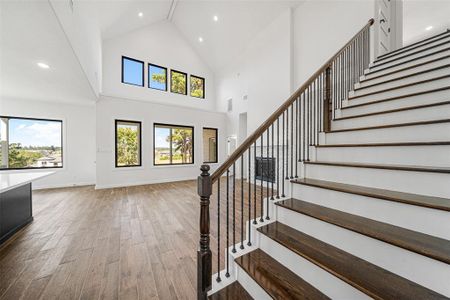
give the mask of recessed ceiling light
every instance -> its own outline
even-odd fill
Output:
[[[50,68],[49,65],[46,64],[42,62],[38,62],[37,65],[41,68],[45,69],[49,69]]]
[[[201,37],[199,37],[198,40],[199,42],[203,42],[203,38]]]
[[[219,18],[217,17],[219,16],[215,15],[214,14],[213,19],[216,23],[217,22]]]
[[[428,31],[432,29],[433,27],[434,26],[429,26],[427,27],[426,28],[427,32]]]
[[[142,13],[144,12],[140,12],[139,11],[138,16],[142,18],[144,14]]]

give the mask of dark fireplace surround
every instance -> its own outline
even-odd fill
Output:
[[[255,160],[255,179],[258,180],[266,181],[271,182],[275,182],[275,174],[276,158],[268,157],[256,157]]]

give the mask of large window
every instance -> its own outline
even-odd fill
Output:
[[[180,94],[187,95],[187,74],[185,73],[174,70],[171,70],[171,92]]]
[[[124,83],[139,86],[144,86],[144,62],[123,56],[122,59],[122,83]]]
[[[191,75],[190,78],[190,94],[192,97],[203,98],[205,97],[205,79],[197,76]]]
[[[167,68],[151,64],[149,64],[148,67],[148,87],[154,89],[160,90],[163,91],[167,91]]]
[[[115,140],[116,144],[115,149],[115,163],[116,167],[130,167],[141,166],[141,122],[133,121],[119,120],[115,120]]]
[[[162,124],[154,124],[154,165],[190,164],[194,163],[194,127]]]
[[[61,168],[63,164],[62,133],[62,121],[57,120],[36,119],[13,117],[0,116],[0,169],[26,169],[49,168]]]
[[[214,128],[203,128],[203,149],[204,163],[217,163],[218,161],[218,149],[217,145],[218,137],[218,130]]]

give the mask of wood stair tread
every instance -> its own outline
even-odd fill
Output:
[[[290,198],[276,203],[277,205],[291,210],[317,219],[382,241],[431,258],[450,264],[450,241],[448,240],[385,223],[356,215],[344,212],[308,202],[297,199]]]
[[[422,125],[426,125],[444,123],[449,123],[450,119],[440,119],[438,120],[419,121],[411,122],[400,123],[394,124],[384,125],[370,126],[364,127],[348,128],[344,129],[332,130],[326,133],[334,133],[343,132],[354,131],[367,130],[380,129],[398,127],[413,126]]]
[[[253,300],[253,299],[248,293],[241,285],[237,280],[229,285],[213,294],[208,297],[208,299],[213,300],[237,300],[235,299],[244,300]]]
[[[366,168],[379,169],[394,170],[405,171],[424,172],[439,173],[450,174],[450,167],[423,166],[403,165],[376,164],[364,163],[337,162],[312,161],[305,161],[304,164],[319,165],[335,166],[346,167]]]
[[[401,53],[412,50],[427,44],[446,38],[450,31],[448,28],[447,30],[441,33],[434,35],[430,37],[402,47],[379,56],[378,57],[375,61],[380,61],[385,59],[389,57],[392,57]],[[437,40],[432,40],[435,39]]]
[[[349,101],[360,98],[378,94],[391,91],[405,88],[435,81],[448,78],[450,77],[450,74],[446,75],[445,75],[432,78],[418,81],[401,85],[397,85],[393,87],[389,87],[382,89],[370,92],[369,92],[359,95],[350,96],[348,99]],[[360,89],[355,89],[356,92]]]
[[[275,222],[259,228],[258,231],[299,255],[327,271],[361,291],[376,299],[446,299],[444,296],[404,278],[377,266],[335,247],[281,223]]]
[[[445,86],[447,87],[443,87],[424,91],[398,96],[391,97],[369,102],[365,102],[358,104],[354,104],[346,106],[344,106],[340,109],[346,109],[358,107],[375,104],[406,98],[416,96],[434,93],[437,92],[445,91],[450,89],[450,86]]]
[[[321,148],[325,148],[346,147],[385,147],[406,146],[439,146],[450,145],[450,141],[435,141],[431,142],[401,142],[379,143],[375,143],[353,144],[333,144],[317,145],[314,147]]]
[[[302,279],[294,273],[274,259],[269,255],[260,249],[257,249],[235,259],[236,263],[243,269],[274,299],[329,299],[329,298],[307,282]]]
[[[442,210],[446,211],[450,211],[450,199],[438,197],[421,195],[401,192],[369,187],[341,183],[307,178],[301,178],[290,181],[294,183],[341,192],[354,194],[396,202],[419,206]]]
[[[431,107],[447,105],[450,104],[450,101],[444,101],[442,102],[430,103],[419,105],[402,107],[400,108],[393,109],[381,111],[362,114],[344,117],[337,118],[333,120],[333,122],[345,120],[370,116],[376,115],[393,113],[405,111],[412,110],[427,108]]]

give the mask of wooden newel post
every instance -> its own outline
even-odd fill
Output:
[[[331,128],[331,112],[332,106],[331,101],[332,103],[331,96],[331,68],[330,66],[326,69],[325,74],[325,90],[323,112],[324,113],[323,120],[324,124],[323,125],[324,132],[329,132]]]
[[[197,280],[198,286],[198,299],[204,300],[207,299],[207,292],[211,289],[212,281],[212,256],[210,248],[210,217],[209,213],[210,197],[212,193],[212,184],[211,177],[209,173],[210,168],[209,165],[202,165],[200,169],[202,172],[200,176],[198,176],[198,194],[200,197],[200,235],[199,248],[197,254],[197,265],[198,267],[197,272],[198,276]]]

